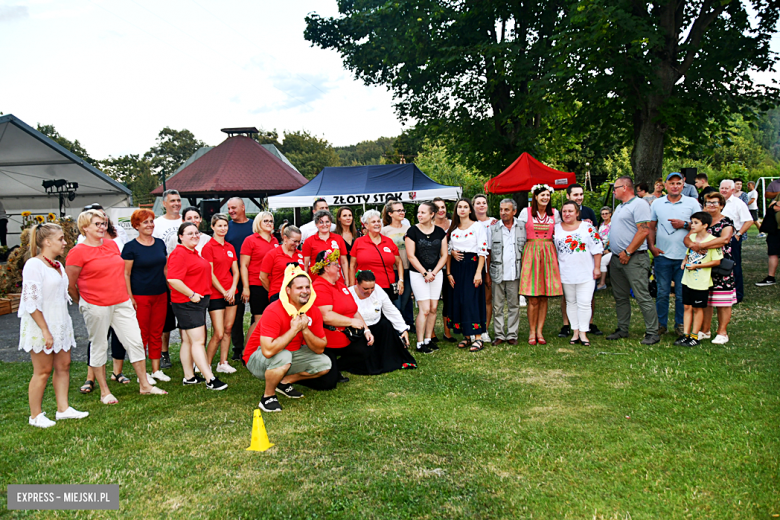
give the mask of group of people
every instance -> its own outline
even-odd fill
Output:
[[[200,232],[201,214],[196,207],[181,210],[180,194],[170,189],[163,194],[164,215],[156,218],[151,210],[136,210],[130,219],[139,236],[129,241],[114,229],[104,210],[93,204],[78,215],[79,243],[68,253],[65,268],[56,261],[67,247],[60,226],[42,223],[30,229],[30,259],[25,265],[19,315],[21,319],[20,349],[31,352],[34,374],[30,384],[30,424],[44,428],[56,424],[41,411],[42,392],[53,370],[58,420],[87,416],[68,405],[70,350],[75,344],[67,304],[77,303],[89,333],[88,378],[81,393],[92,393],[97,382],[103,404],[116,404],[104,371],[110,338],[114,363],[111,380],[125,385],[132,381],[122,373],[123,359],[128,356],[142,394],[166,394],[156,383],[171,381],[164,371],[172,366],[169,354],[170,331],[180,329],[183,385],[205,384],[210,391],[228,388],[212,371],[212,361],[220,349],[217,374],[237,372],[228,360],[231,340],[234,360],[240,360],[253,375],[265,382],[260,408],[269,412],[282,410],[276,394],[292,398],[303,397],[293,383],[324,391],[350,380],[344,373],[373,375],[418,366],[413,354],[429,354],[439,349],[438,341],[457,341],[452,332],[463,336],[457,347],[480,352],[488,342],[518,344],[521,299],[527,300],[528,345],[545,345],[544,329],[550,297],[562,296],[563,325],[560,336],[571,336],[570,344],[590,345],[588,333],[603,334],[593,322],[596,290],[606,288],[606,272],[610,274],[618,325],[608,341],[628,337],[633,294],[645,320],[644,345],[655,344],[669,328],[669,299],[673,285],[675,293],[674,328],[680,345],[694,346],[710,336],[713,309],[717,309],[718,327],[713,344],[727,343],[731,306],[742,300],[741,241],[754,221],[746,204],[735,193],[735,181],[727,180],[702,194],[702,200],[684,195],[685,183],[680,173],[670,173],[662,184],[666,192],[648,202],[637,197],[631,177],[619,177],[613,185],[617,208],[602,207],[600,228],[594,211],[583,204],[584,191],[581,185],[568,186],[561,210],[552,207],[553,188],[543,184],[532,187],[530,207],[520,210],[510,197],[500,202],[499,219],[487,217],[487,196],[456,200],[450,220],[444,200],[419,203],[414,226],[405,217],[404,204],[390,200],[381,211],[365,211],[357,228],[353,211],[345,206],[333,216],[325,200],[314,201],[312,222],[299,228],[284,224],[276,235],[273,214],[263,211],[250,221],[240,197],[228,200],[228,214],[215,214],[210,221],[213,236]],[[647,287],[651,269],[651,251],[658,298],[654,302]],[[444,319],[443,339],[434,330],[440,302]],[[252,321],[245,338],[243,323],[247,304]],[[417,317],[407,316],[412,294],[418,308]],[[416,328],[417,345],[409,346],[410,325]],[[214,331],[207,343],[207,313]],[[495,340],[487,333],[492,318]],[[153,370],[146,372],[147,356]]]

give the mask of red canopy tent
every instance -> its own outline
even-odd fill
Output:
[[[549,184],[554,190],[563,189],[576,182],[575,174],[556,170],[543,164],[527,153],[524,153],[500,174],[485,183],[484,188],[486,193],[501,194],[528,191],[536,184]]]

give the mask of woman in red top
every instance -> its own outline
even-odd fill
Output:
[[[297,263],[304,269],[304,259],[303,255],[297,248],[301,241],[301,232],[296,226],[288,225],[283,232],[283,241],[282,245],[265,255],[261,265],[260,279],[263,286],[268,292],[269,296],[269,303],[278,299],[284,277],[284,271],[287,265],[291,263]]]
[[[179,245],[168,256],[167,281],[171,288],[171,297],[172,307],[178,323],[181,334],[180,358],[184,373],[183,385],[192,385],[202,383],[204,379],[194,374],[193,362],[206,378],[208,390],[223,390],[228,386],[215,377],[207,360],[205,350],[206,326],[206,313],[209,303],[211,291],[211,265],[195,251],[200,239],[200,234],[196,225],[190,222],[180,224],[177,232]]]
[[[69,280],[69,293],[73,301],[77,303],[84,318],[90,341],[89,362],[101,390],[101,401],[105,404],[115,404],[119,401],[112,395],[106,382],[105,367],[108,343],[108,328],[112,327],[120,342],[124,345],[137,376],[142,394],[166,394],[166,392],[149,384],[146,374],[145,350],[135,312],[124,282],[124,261],[115,240],[105,239],[107,220],[101,210],[88,210],[79,215],[77,224],[85,240],[68,252],[66,272]]]
[[[298,382],[316,389],[325,389],[334,388],[336,383],[350,380],[340,374],[338,362],[346,366],[359,364],[364,365],[367,352],[367,345],[373,344],[374,338],[358,310],[357,304],[341,278],[340,251],[320,251],[311,270],[318,275],[312,286],[316,296],[315,302],[323,316],[327,345],[324,353],[332,360],[332,369],[322,378]],[[344,331],[348,327],[361,330],[362,336],[351,341]],[[338,357],[342,360],[337,362]]]
[[[269,303],[269,296],[268,292],[261,283],[260,276],[262,262],[266,255],[279,247],[278,240],[273,236],[274,226],[274,218],[270,212],[260,212],[253,221],[253,234],[244,240],[240,253],[240,268],[242,288],[241,300],[250,304],[253,320],[245,337],[250,337],[255,327]]]
[[[342,271],[342,280],[346,281],[346,277],[349,267],[347,260],[348,250],[343,238],[337,234],[330,232],[333,218],[330,212],[326,210],[320,210],[315,213],[313,221],[317,224],[318,233],[311,236],[304,241],[302,248],[302,252],[304,256],[305,269],[309,271],[313,260],[322,251],[330,250],[328,251],[339,250],[340,254],[339,264]]]
[[[351,251],[350,270],[350,286],[355,285],[357,270],[368,270],[373,272],[376,278],[376,284],[383,288],[392,301],[398,298],[398,294],[403,293],[403,265],[398,248],[391,239],[381,234],[382,226],[381,214],[375,210],[370,210],[365,212],[361,219],[367,230],[368,234],[355,240]],[[398,280],[397,291],[393,289],[394,280]],[[394,267],[397,272],[397,279],[393,271]]]
[[[221,344],[220,361],[217,366],[216,371],[220,373],[235,373],[236,369],[229,365],[227,360],[230,347],[232,328],[234,324],[237,310],[236,293],[239,277],[239,271],[237,257],[234,247],[224,239],[228,231],[228,216],[222,213],[218,213],[212,216],[211,225],[214,235],[203,247],[201,256],[211,264],[211,273],[212,285],[208,308],[213,328],[212,336],[207,347],[207,358],[210,366],[218,348]]]

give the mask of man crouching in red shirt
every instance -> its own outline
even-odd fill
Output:
[[[286,268],[280,298],[269,305],[265,310],[259,324],[254,330],[246,345],[243,358],[247,368],[258,379],[265,380],[265,390],[258,407],[267,412],[277,412],[283,410],[274,392],[280,393],[290,398],[302,398],[303,394],[294,389],[293,383],[303,380],[318,378],[328,373],[331,367],[331,361],[323,352],[327,344],[321,311],[313,305],[316,295],[312,289],[310,277],[297,265],[290,265]]]

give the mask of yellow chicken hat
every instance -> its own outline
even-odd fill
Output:
[[[289,302],[289,299],[285,289],[289,286],[293,279],[301,276],[305,276],[312,283],[310,276],[297,264],[290,263],[285,269],[282,287],[279,294],[279,298],[286,312],[292,317],[307,312],[313,305],[316,298],[316,294],[312,286],[311,291],[311,295],[307,303],[299,310]]]

